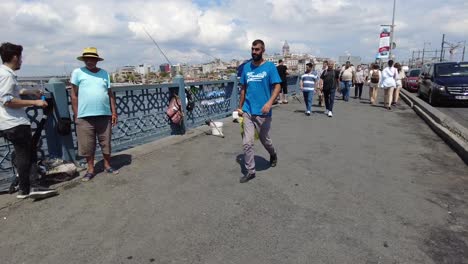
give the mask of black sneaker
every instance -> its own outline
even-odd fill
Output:
[[[248,173],[246,175],[240,178],[240,183],[245,183],[255,178],[256,177],[255,173],[252,174]]]
[[[31,187],[29,194],[29,198],[34,199],[41,199],[57,195],[58,193],[56,190],[43,187]]]
[[[18,193],[16,197],[19,199],[24,199],[29,197],[29,192],[20,190],[18,190]]]
[[[277,154],[273,154],[275,155],[271,155],[270,158],[270,165],[271,167],[275,167],[276,166],[278,161],[277,156]]]

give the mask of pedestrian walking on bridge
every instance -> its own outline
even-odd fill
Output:
[[[316,86],[320,77],[318,74],[314,69],[314,65],[311,63],[307,63],[306,66],[306,70],[305,74],[302,75],[300,81],[300,88],[303,93],[304,100],[306,107],[305,114],[308,116],[312,115],[311,114],[311,110]]]
[[[255,131],[257,131],[261,142],[270,155],[270,166],[274,168],[277,164],[277,154],[271,140],[269,134],[272,118],[272,113],[271,109],[273,104],[280,92],[282,81],[274,64],[264,60],[263,55],[265,51],[265,43],[261,40],[257,39],[252,44],[251,52],[253,61],[249,62],[244,66],[242,76],[240,79],[241,88],[239,106],[237,110],[243,117],[244,126],[243,145],[245,166],[247,170],[247,174],[240,178],[240,183],[247,182],[255,177],[255,166],[254,139]]]
[[[358,65],[357,68],[355,75],[355,98],[361,99],[363,88],[365,82],[367,78],[367,76],[361,65]]]
[[[392,106],[396,106],[398,103],[399,99],[399,95],[400,91],[402,88],[402,82],[404,78],[406,78],[405,72],[402,69],[402,67],[400,63],[395,63],[395,68],[397,69],[396,84],[396,88],[393,93],[393,99]]]
[[[392,59],[388,61],[388,65],[382,72],[382,76],[381,87],[384,91],[385,95],[384,100],[384,107],[388,109],[389,110],[391,110],[391,106],[393,94],[393,92],[396,87],[396,82],[397,72],[395,68],[393,67],[394,63]]]
[[[339,70],[335,70],[334,67],[334,62],[329,60],[328,64],[328,68],[322,72],[321,77],[320,77],[323,81],[323,89],[325,104],[326,108],[325,113],[328,117],[332,117],[333,115],[332,110],[333,112],[333,107],[334,103],[335,95],[336,90],[339,85],[339,74],[340,74]]]
[[[374,105],[377,103],[378,89],[381,79],[381,72],[378,64],[372,64],[371,68],[372,68],[369,72],[368,84],[369,88],[369,99],[371,104]]]
[[[343,86],[343,90],[341,91],[343,96],[343,100],[347,102],[348,101],[349,101],[350,90],[355,78],[355,74],[354,67],[352,67],[350,62],[348,61],[347,61],[344,67],[341,68],[340,77],[340,81],[342,82]]]
[[[280,96],[278,102],[278,103],[283,104],[281,103],[287,104],[288,102],[287,98],[288,96],[287,76],[288,74],[287,67],[282,59],[281,58],[278,62],[278,66],[277,67],[278,73],[282,81],[281,84],[281,89]]]

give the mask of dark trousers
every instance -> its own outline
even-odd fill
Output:
[[[15,151],[15,163],[16,167],[19,177],[19,189],[27,193],[29,192],[30,188],[30,172],[32,163],[33,155],[38,155],[32,153],[32,138],[31,127],[28,125],[21,125],[2,131],[3,136],[9,141],[13,144]]]
[[[363,86],[365,84],[361,83],[355,83],[355,97],[357,97],[361,98],[362,94]]]
[[[324,97],[326,109],[330,111],[333,111],[333,107],[334,103],[336,89],[331,89],[333,90],[323,90]]]

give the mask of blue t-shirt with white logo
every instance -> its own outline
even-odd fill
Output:
[[[246,90],[245,101],[243,107],[243,111],[252,115],[264,115],[261,110],[263,107],[271,97],[271,92],[275,85],[282,82],[275,65],[271,62],[266,62],[259,66],[255,66],[250,62],[244,65],[242,76],[240,80],[241,84],[247,86]],[[271,109],[268,115],[266,116],[271,116]]]
[[[79,87],[78,94],[78,118],[93,116],[111,115],[110,100],[108,93],[108,89],[110,88],[110,80],[109,75],[105,70],[101,69],[95,73],[89,71],[85,66],[74,70],[72,73],[70,82]]]

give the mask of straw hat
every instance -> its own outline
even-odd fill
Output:
[[[95,47],[86,47],[88,48],[84,48],[82,56],[77,57],[78,60],[83,61],[85,57],[93,58],[97,58],[99,62],[100,61],[103,61],[104,59],[100,57],[99,56]]]

